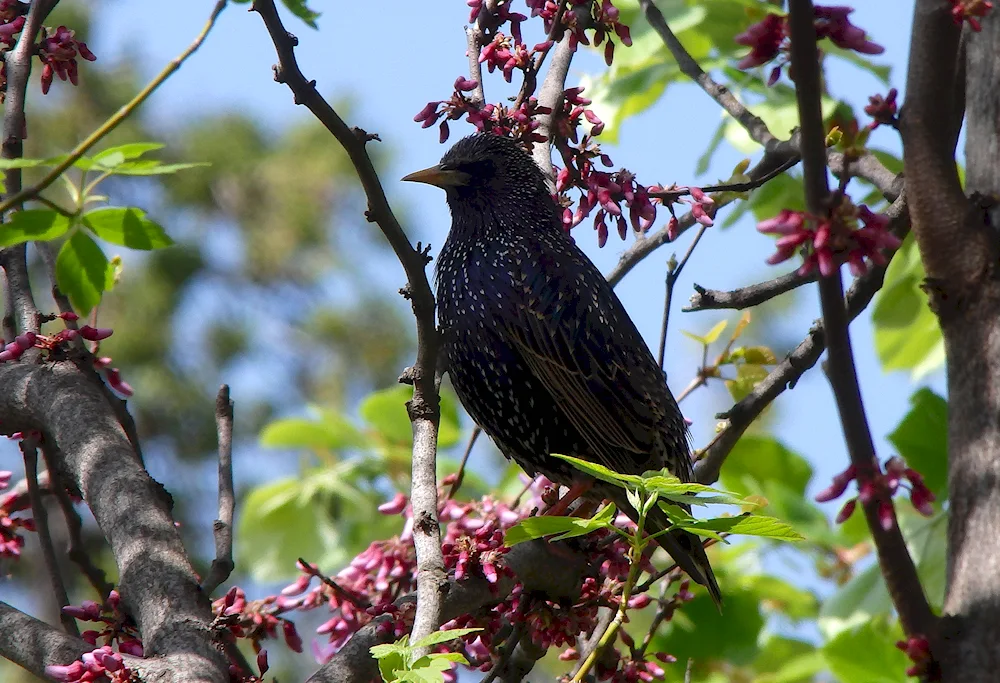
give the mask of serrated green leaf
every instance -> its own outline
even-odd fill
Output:
[[[70,229],[72,222],[69,218],[60,214],[55,211],[46,209],[30,209],[10,213],[7,221],[0,225],[0,247],[5,247],[30,241],[49,241],[61,237]]]
[[[476,632],[482,631],[482,628],[462,628],[460,629],[454,629],[439,631],[433,633],[419,640],[412,645],[413,648],[418,648],[429,647],[454,640]]]
[[[86,212],[82,218],[83,224],[96,235],[107,242],[140,250],[154,250],[175,244],[159,224],[147,218],[145,212],[136,208],[106,207]]]
[[[84,232],[75,232],[62,246],[56,259],[56,276],[59,289],[68,296],[74,308],[84,316],[89,315],[90,311],[100,303],[103,293],[107,289],[109,272],[107,259],[100,246]]]
[[[300,418],[289,418],[277,420],[265,426],[261,432],[259,442],[261,446],[275,448],[303,448],[318,451],[336,451],[347,448],[358,447],[364,443],[364,438],[345,416],[334,413],[327,413],[322,420],[312,420]]]
[[[406,670],[406,655],[411,649],[405,644],[408,638],[405,636],[394,644],[377,645],[370,648],[370,652],[377,661],[382,680],[387,683],[392,683],[398,680],[396,672]]]
[[[626,484],[636,488],[643,484],[643,477],[636,475],[630,475],[617,473],[604,466],[574,457],[557,454],[552,454],[553,456],[564,460],[572,465],[577,469],[603,481],[615,484],[624,488]]]
[[[504,539],[505,546],[511,547],[520,543],[548,536],[558,535],[554,540],[563,540],[574,537],[585,535],[602,528],[608,528],[612,525],[616,511],[615,505],[609,504],[593,517],[589,519],[559,516],[539,516],[527,517],[514,526],[507,530]]]
[[[921,388],[910,397],[910,410],[888,438],[908,464],[922,475],[925,483],[942,503],[947,497],[948,446],[947,442],[948,406],[946,400],[927,388]]]

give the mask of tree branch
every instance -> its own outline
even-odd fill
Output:
[[[727,424],[704,450],[695,468],[697,481],[704,484],[711,484],[717,481],[721,467],[744,432],[769,404],[787,389],[792,388],[802,375],[816,364],[825,349],[826,340],[823,322],[818,322],[810,331],[807,337],[745,397],[724,413],[719,414],[717,418],[726,420]],[[856,280],[846,295],[845,304],[848,319],[853,320],[865,309],[882,285],[887,266],[874,266],[867,273]],[[892,222],[892,231],[898,235],[909,220],[905,194],[902,194],[886,212]],[[889,255],[890,262],[894,255]]]
[[[217,395],[215,416],[218,436],[218,498],[219,516],[214,522],[213,526],[216,554],[207,577],[202,581],[202,591],[210,597],[220,585],[227,580],[234,568],[233,555],[233,530],[235,503],[232,458],[232,439],[234,415],[229,386],[222,384]]]
[[[226,6],[228,0],[218,0],[208,20],[200,33],[195,39],[179,56],[173,60],[139,93],[72,150],[60,163],[55,166],[39,181],[35,185],[16,192],[0,203],[0,213],[37,196],[54,182],[90,149],[115,129],[190,57],[201,45],[214,26],[219,15]],[[5,125],[5,141],[8,132]],[[8,57],[8,74],[10,66]],[[12,187],[8,183],[8,191]],[[22,33],[22,39],[27,32]]]
[[[81,657],[84,653],[92,651],[94,647],[82,639],[65,633],[19,610],[4,602],[0,602],[0,655],[43,680],[49,680],[45,673],[45,667],[52,665],[64,665]]]
[[[968,204],[960,182],[954,156],[955,139],[947,132],[955,129],[955,105],[944,96],[956,93],[956,62],[959,52],[961,28],[951,20],[948,4],[937,0],[918,0],[915,4],[906,89],[906,99],[900,114],[900,130],[904,145],[904,161],[907,172],[906,182],[911,199],[914,231],[928,278],[943,283],[958,294],[967,289],[977,287],[984,271],[994,259],[993,237],[987,232],[966,226]]]
[[[438,342],[434,319],[435,302],[425,271],[427,252],[419,245],[414,249],[390,208],[380,181],[366,150],[366,143],[372,138],[363,130],[349,127],[318,92],[313,81],[306,79],[298,65],[293,51],[298,41],[283,26],[273,0],[254,0],[250,8],[259,13],[275,46],[279,63],[274,67],[275,81],[288,85],[297,104],[304,104],[333,135],[345,150],[354,165],[368,200],[368,219],[378,224],[405,271],[408,284],[404,291],[411,302],[416,320],[418,350],[415,365],[406,371],[402,379],[414,386],[413,398],[407,405],[414,434],[411,502],[414,518],[414,539],[417,555],[417,581],[419,598],[411,639],[417,640],[436,630],[441,622],[441,593],[446,583],[437,515],[436,451],[439,416],[439,401],[435,378]]]
[[[201,592],[169,509],[169,498],[160,485],[153,481],[142,467],[121,428],[95,383],[69,361],[37,365],[21,363],[0,363],[0,432],[38,430],[58,455],[53,468],[80,490],[110,546],[118,567],[120,594],[140,629],[147,658],[165,661],[172,674],[162,681],[221,683],[228,681],[227,665],[212,642],[210,604]],[[0,655],[16,654],[0,649]]]
[[[777,138],[770,132],[763,120],[752,113],[734,96],[728,88],[716,82],[704,71],[676,37],[666,22],[664,16],[651,0],[640,0],[640,5],[648,22],[659,35],[673,56],[682,72],[694,81],[746,130],[752,139],[763,146],[777,142]]]
[[[741,310],[761,304],[808,283],[815,282],[817,277],[814,271],[803,275],[796,270],[771,280],[728,291],[722,290],[711,290],[694,283],[695,294],[692,295],[688,306],[681,310],[685,312],[724,309]]]
[[[886,530],[880,521],[879,506],[892,501],[884,482],[877,476],[880,471],[860,391],[848,329],[849,320],[844,306],[840,267],[833,274],[819,279],[820,298],[828,349],[829,380],[835,397],[851,462],[857,468],[859,485],[866,481],[876,483],[880,494],[861,502],[884,577],[906,635],[934,637],[936,620],[923,592],[917,572],[893,513],[893,525]],[[801,128],[806,206],[814,216],[830,215],[826,168],[825,132],[820,101],[822,89],[812,0],[789,0],[789,23],[791,38],[791,59],[795,68],[797,101]]]
[[[551,157],[552,131],[552,122],[562,104],[563,93],[565,89],[565,82],[574,53],[570,46],[570,37],[565,35],[553,50],[553,56],[538,96],[538,105],[552,110],[547,114],[538,114],[536,118],[539,124],[535,132],[546,137],[548,143],[535,143],[532,153],[533,159],[542,171],[550,188],[554,188],[554,175]]]
[[[68,595],[55,554],[48,521],[48,513],[43,501],[38,472],[38,452],[36,439],[29,437],[21,440],[19,446],[23,455],[28,493],[30,498],[32,514],[37,532],[44,562],[53,594],[59,609],[59,618],[65,632],[75,637],[79,635],[75,619],[63,613],[62,608],[70,604]]]
[[[504,556],[504,560],[514,573],[514,578],[502,574],[496,583],[491,584],[481,577],[471,576],[449,583],[442,605],[442,617],[445,621],[495,605],[506,599],[517,583],[524,585],[524,594],[535,592],[547,595],[553,600],[578,598],[582,575],[589,569],[586,558],[569,550],[564,544],[554,545],[541,539],[516,545]],[[379,634],[379,627],[385,620],[384,616],[373,620],[352,636],[340,651],[309,678],[307,683],[368,683],[378,676],[377,664],[368,651],[371,646],[392,641],[391,633]],[[410,593],[395,602],[399,605],[420,598]],[[552,570],[557,565],[560,571]]]

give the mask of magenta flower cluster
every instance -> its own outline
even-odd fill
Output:
[[[93,343],[91,351],[96,352],[100,341],[112,336],[113,330],[109,328],[96,328],[86,324],[78,327],[69,326],[53,335],[44,335],[29,331],[18,336],[11,342],[4,345],[0,339],[0,363],[16,361],[29,349],[38,348],[49,354],[50,358],[54,355],[64,356],[69,348],[69,344],[79,338]],[[122,377],[119,369],[112,367],[112,358],[105,356],[93,356],[92,361],[93,368],[105,378],[111,388],[122,396],[128,397],[135,393],[133,389]],[[65,312],[54,316],[49,316],[43,320],[61,319],[66,322],[75,323],[80,317],[72,312]]]
[[[35,532],[35,527],[33,518],[17,515],[17,513],[30,509],[30,501],[26,490],[13,490],[0,497],[0,558],[19,558],[25,542],[22,531]],[[0,471],[0,490],[8,489],[13,473],[9,471]]]
[[[512,10],[510,0],[492,5],[481,0],[469,0],[470,19],[484,35],[478,59],[488,73],[500,72],[508,83],[516,72],[522,72],[525,82],[524,90],[511,106],[481,102],[473,94],[481,84],[464,76],[456,79],[452,96],[448,100],[431,101],[413,118],[426,128],[438,124],[442,143],[450,136],[449,123],[463,117],[478,130],[513,138],[529,150],[537,143],[548,142],[538,131],[538,115],[552,113],[551,136],[563,159],[563,167],[557,170],[556,199],[564,209],[563,222],[568,231],[591,215],[600,246],[605,244],[612,225],[624,240],[630,224],[637,233],[647,231],[656,217],[656,202],[632,173],[624,169],[612,172],[594,168],[597,158],[606,169],[614,165],[593,139],[603,131],[605,124],[589,106],[592,102],[581,95],[583,87],[565,89],[559,110],[553,112],[538,104],[528,88],[536,83],[534,69],[561,36],[568,33],[570,46],[575,50],[579,45],[604,45],[604,55],[608,64],[612,63],[615,47],[614,36],[624,45],[631,45],[630,29],[621,22],[618,8],[609,0],[569,0],[564,4],[548,0],[526,0],[531,16],[541,18],[548,38],[530,49],[522,42],[521,25],[528,17]],[[568,195],[573,188],[581,193],[576,201]],[[581,126],[587,129],[581,139]],[[508,33],[500,30],[509,25]]]
[[[71,683],[128,683],[135,680],[134,674],[125,664],[121,655],[109,646],[102,646],[90,652],[83,654],[80,660],[75,661],[69,665],[52,665],[46,666],[45,671],[48,676],[58,681],[65,681]]]
[[[765,65],[778,57],[779,63],[772,68],[767,85],[773,85],[780,77],[783,66],[789,63],[789,32],[787,15],[773,13],[767,15],[763,20],[750,26],[745,32],[734,37],[736,43],[750,48],[750,52],[737,63],[738,68],[745,69]],[[848,17],[853,11],[849,6],[817,6],[814,10],[817,39],[827,38],[839,47],[865,54],[880,54],[884,51],[883,47],[867,39],[865,31],[851,23]]]
[[[853,275],[859,276],[867,272],[870,263],[881,265],[887,263],[883,251],[897,249],[902,242],[889,230],[889,220],[887,216],[876,214],[863,205],[856,207],[846,201],[831,217],[819,219],[805,212],[784,209],[776,217],[759,222],[757,228],[760,232],[779,236],[776,242],[777,251],[766,261],[773,265],[787,260],[801,252],[805,260],[798,270],[802,276],[817,269],[823,277],[833,274],[842,262],[847,262]]]
[[[990,0],[950,0],[952,5],[951,13],[952,17],[956,24],[960,24],[967,21],[974,32],[980,32],[982,27],[979,20],[987,15],[993,8],[994,3]]]
[[[843,505],[834,521],[841,524],[852,515],[859,500],[863,505],[876,500],[878,504],[878,514],[881,526],[886,530],[890,530],[895,524],[895,514],[891,499],[900,489],[908,489],[911,503],[918,512],[925,516],[932,516],[934,496],[919,473],[906,465],[902,458],[896,456],[889,459],[884,466],[884,471],[874,471],[871,476],[859,477],[857,468],[853,465],[834,477],[832,484],[815,496],[816,502],[827,502],[839,498],[846,490],[850,482],[857,480],[858,494]]]
[[[96,57],[89,49],[85,43],[76,39],[73,31],[64,26],[60,26],[55,29],[46,29],[46,35],[38,45],[38,55],[43,64],[41,79],[41,85],[43,94],[47,93],[50,87],[54,76],[58,76],[63,81],[69,80],[73,85],[78,85],[78,56],[89,61],[95,61]]]

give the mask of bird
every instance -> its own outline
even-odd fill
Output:
[[[530,477],[540,474],[594,500],[608,499],[635,521],[638,514],[621,488],[586,475],[552,454],[563,454],[596,463],[619,473],[636,475],[665,468],[686,483],[694,479],[687,425],[661,369],[610,284],[564,228],[559,207],[533,158],[509,137],[482,132],[458,140],[436,165],[402,178],[444,188],[453,222],[436,264],[436,293],[441,354],[453,388],[465,409],[507,458],[514,460]],[[687,531],[675,530],[656,539],[673,560],[721,606],[721,592],[701,541]],[[671,526],[666,514],[654,508],[645,524],[652,534]]]

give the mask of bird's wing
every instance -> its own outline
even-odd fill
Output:
[[[686,429],[677,405],[665,384],[664,377],[627,313],[595,267],[587,261],[584,267],[589,275],[576,283],[583,285],[583,291],[557,292],[558,278],[550,278],[540,285],[539,278],[527,282],[524,299],[507,314],[507,337],[568,419],[580,433],[600,463],[618,472],[636,474],[666,466],[681,479],[691,479]]]

